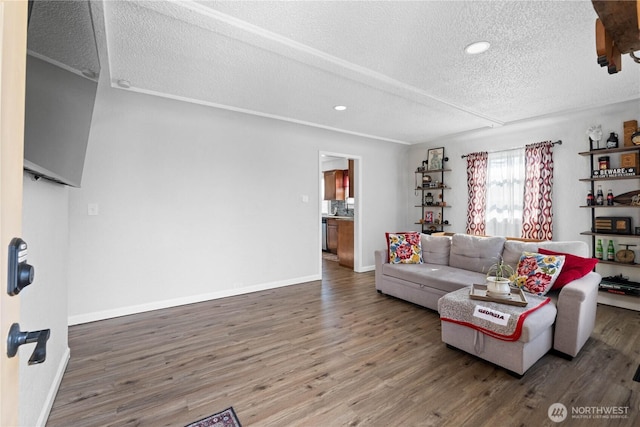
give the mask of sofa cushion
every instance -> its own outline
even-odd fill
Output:
[[[514,282],[521,289],[536,295],[545,295],[551,288],[559,275],[565,260],[565,255],[545,255],[538,253],[524,252],[519,261]]]
[[[389,263],[394,264],[422,264],[423,261],[422,254],[420,232],[401,232],[399,233],[386,233],[387,243],[388,249]]]
[[[519,241],[509,240],[505,242],[502,257],[504,263],[512,267],[516,271],[518,263],[524,251],[525,252],[537,252],[539,245],[537,242],[525,242]]]
[[[504,237],[484,237],[461,234],[454,234],[452,238],[451,248],[449,262],[449,266],[481,273],[486,272],[491,265],[499,261],[503,251],[504,244],[506,240]]]
[[[582,257],[587,257],[589,253],[589,247],[585,242],[579,241],[566,241],[560,242],[554,241],[526,242],[511,240],[507,240],[504,245],[504,250],[502,256],[504,262],[509,265],[515,270],[519,260],[523,252],[538,252],[539,247],[561,253],[567,253]]]
[[[450,250],[451,244],[451,238],[446,236],[434,236],[426,234],[421,234],[422,256],[425,263],[441,265],[449,265]]]
[[[447,266],[432,264],[390,264],[386,263],[382,265],[382,271],[384,275],[393,277],[397,279],[402,280],[437,289],[448,293],[475,283],[481,284],[486,282],[484,274]]]
[[[583,257],[588,257],[590,253],[589,245],[582,241],[564,241],[560,242],[556,241],[544,241],[538,243],[538,247],[557,252],[567,253],[578,256]]]
[[[565,255],[565,263],[561,271],[552,288],[553,290],[561,288],[572,281],[583,277],[595,268],[598,260],[594,258],[587,258],[581,257],[567,253],[562,253],[549,250],[543,248],[539,248],[539,253],[546,255]]]

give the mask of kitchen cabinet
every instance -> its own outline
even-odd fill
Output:
[[[343,170],[332,170],[324,172],[324,200],[345,200],[344,178],[344,174]]]
[[[338,253],[337,253],[340,265],[353,269],[354,265],[354,220],[338,220]]]
[[[338,238],[338,220],[330,218],[327,221],[327,251],[332,253],[337,254],[339,245]]]

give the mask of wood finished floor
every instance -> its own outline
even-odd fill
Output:
[[[640,362],[640,313],[599,305],[596,329],[579,356],[571,362],[548,353],[519,380],[500,369],[459,351],[449,349],[441,342],[438,314],[375,292],[373,273],[356,274],[325,259],[323,281],[315,282],[70,327],[69,334],[71,358],[46,426],[182,426],[233,405],[243,426],[581,426],[640,426],[640,383],[631,380]],[[627,419],[569,419],[557,425],[546,416],[549,406],[556,401],[570,407],[629,407]]]

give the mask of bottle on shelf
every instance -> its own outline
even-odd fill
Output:
[[[597,241],[595,253],[595,258],[601,260],[603,259],[603,250],[602,241],[603,240],[599,239]]]
[[[595,202],[593,194],[591,190],[589,190],[587,195],[587,199],[586,200],[587,206],[592,206],[596,203],[593,202]]]
[[[607,252],[607,260],[610,261],[614,261],[615,257],[615,250],[614,245],[612,240],[609,240]]]
[[[596,199],[596,205],[604,205],[604,197],[601,184],[600,186],[599,184],[597,188]]]
[[[613,206],[614,204],[614,197],[611,189],[608,189],[608,192],[606,197],[607,201],[607,205],[609,206]]]

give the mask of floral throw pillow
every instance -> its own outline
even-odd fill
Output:
[[[389,263],[394,264],[423,264],[420,233],[418,232],[402,232],[400,233],[386,233],[389,258]]]
[[[519,260],[516,271],[515,284],[524,291],[541,296],[546,294],[553,286],[565,262],[565,255],[546,255],[538,253],[524,252]]]

